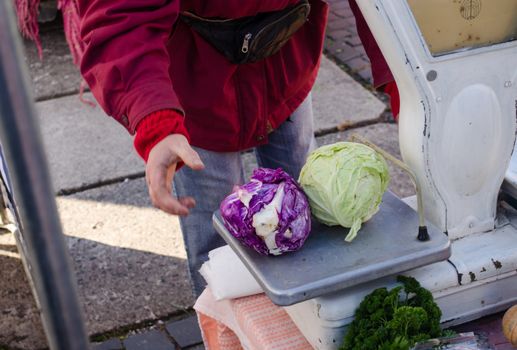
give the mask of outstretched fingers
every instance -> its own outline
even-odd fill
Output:
[[[171,189],[171,182],[176,165],[175,163],[169,167],[173,168],[172,172],[164,165],[153,167],[149,167],[147,173],[147,179],[150,198],[154,206],[170,214],[175,215],[185,216],[189,214],[189,209],[193,207],[190,202],[181,201],[172,196]],[[170,182],[168,179],[170,175]]]
[[[159,143],[151,150],[146,167],[146,179],[151,200],[154,206],[170,214],[184,216],[189,214],[189,210],[195,206],[195,201],[192,197],[175,198],[172,193],[172,183],[177,167],[178,162],[183,162],[187,166],[195,170],[200,170],[204,169],[204,165],[198,154],[189,144],[187,139],[182,135],[171,135]]]

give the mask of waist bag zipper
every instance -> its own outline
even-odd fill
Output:
[[[249,42],[252,36],[252,34],[251,33],[247,33],[244,38],[243,43],[241,50],[242,53],[247,53],[249,49]]]

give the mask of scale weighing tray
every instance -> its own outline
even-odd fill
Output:
[[[432,263],[448,259],[450,255],[450,241],[446,235],[428,223],[430,241],[422,242],[417,240],[418,224],[418,216],[416,212],[396,196],[388,191],[384,196],[378,212],[360,230],[352,243],[344,242],[348,229],[339,226],[331,227],[320,224],[313,218],[312,232],[300,250],[279,256],[263,256],[243,245],[228,232],[224,226],[219,211],[213,215],[214,227],[240,258],[272,301],[277,305],[286,306],[344,289],[385,276],[395,274]]]

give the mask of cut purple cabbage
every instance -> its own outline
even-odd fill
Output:
[[[281,169],[258,168],[253,173],[250,182],[238,187],[234,192],[224,199],[220,206],[220,211],[225,226],[231,234],[246,246],[251,248],[264,255],[278,255],[288,252],[298,250],[303,244],[310,233],[311,225],[309,204],[306,196],[294,179]]]

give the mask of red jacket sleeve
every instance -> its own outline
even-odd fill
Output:
[[[169,73],[170,62],[166,46],[179,11],[179,0],[129,0],[119,1],[97,0],[78,0],[81,23],[81,37],[85,44],[85,51],[81,63],[81,72],[97,100],[107,114],[115,118],[132,134],[142,118],[157,110],[174,109],[183,114],[180,104],[173,88]]]
[[[172,134],[182,134],[190,141],[188,134],[183,123],[183,116],[177,112],[172,110],[162,110],[153,113],[146,117],[138,124],[136,136],[134,140],[134,146],[138,154],[147,162],[149,154],[153,147],[166,137]]]

